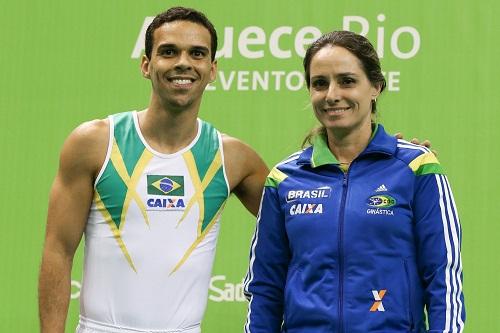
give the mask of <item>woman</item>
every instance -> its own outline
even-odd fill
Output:
[[[346,31],[337,31],[324,35],[310,46],[304,60],[305,77],[315,115],[322,126],[305,139],[312,145],[275,166],[267,180],[256,230],[252,243],[249,269],[245,283],[245,291],[250,302],[245,332],[312,332],[316,333],[397,332],[462,332],[465,318],[462,289],[460,249],[461,231],[450,187],[437,158],[427,149],[387,135],[382,126],[374,122],[377,98],[386,86],[375,49],[365,37]]]

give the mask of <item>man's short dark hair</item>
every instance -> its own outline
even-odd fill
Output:
[[[203,13],[192,8],[178,7],[173,7],[159,14],[155,17],[147,29],[145,37],[145,53],[148,59],[151,59],[152,50],[154,41],[153,38],[154,31],[166,23],[176,21],[188,21],[199,24],[206,28],[209,32],[211,36],[211,60],[214,61],[217,48],[217,34],[213,25]]]

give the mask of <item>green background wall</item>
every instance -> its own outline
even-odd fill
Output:
[[[1,188],[0,233],[1,272],[0,279],[0,332],[36,332],[38,328],[37,307],[37,278],[43,242],[49,189],[57,168],[59,151],[65,138],[75,126],[84,121],[131,109],[143,109],[148,103],[150,84],[139,75],[139,60],[131,56],[145,18],[174,5],[192,6],[204,11],[217,27],[222,49],[226,27],[233,27],[233,57],[219,59],[219,76],[213,89],[205,93],[200,116],[214,123],[223,131],[250,143],[271,166],[299,148],[303,135],[315,124],[305,87],[297,90],[298,78],[294,71],[301,71],[301,59],[294,47],[295,36],[302,27],[313,26],[324,32],[342,28],[345,16],[361,16],[369,23],[368,37],[377,45],[377,30],[383,28],[384,44],[383,69],[399,81],[380,100],[381,121],[390,132],[402,131],[406,137],[430,138],[451,181],[462,221],[464,282],[467,311],[466,331],[475,333],[500,332],[498,310],[500,271],[498,256],[500,231],[497,209],[499,201],[499,95],[497,86],[500,71],[497,65],[500,57],[499,25],[500,3],[493,1],[393,1],[385,0],[245,1],[117,1],[33,1],[20,0],[3,3],[0,13],[0,113]],[[233,197],[224,214],[213,274],[215,278],[203,326],[205,332],[240,332],[245,316],[246,303],[241,298],[239,284],[246,271],[249,241],[254,227],[254,220]],[[391,38],[398,28],[412,26],[421,38],[418,53],[408,59],[400,59],[391,50]],[[250,59],[241,54],[237,44],[240,33],[249,26],[259,26],[265,34],[265,44],[249,46],[250,51],[264,50],[263,58]],[[291,26],[292,32],[279,38],[279,49],[292,51],[290,58],[280,59],[271,54],[269,41],[272,31],[281,26]],[[253,71],[271,76],[268,89],[252,89]],[[73,331],[78,317],[78,298],[71,301],[67,332]],[[397,48],[407,54],[414,45],[410,33],[401,33]],[[74,281],[81,279],[81,250],[75,260]],[[285,73],[277,90],[275,78],[280,70]],[[360,33],[361,25],[352,23],[351,29]],[[290,80],[291,87],[286,86],[286,75]]]

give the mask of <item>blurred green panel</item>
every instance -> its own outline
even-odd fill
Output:
[[[1,164],[1,222],[0,250],[3,262],[0,280],[0,332],[36,332],[38,328],[37,301],[37,278],[43,242],[49,189],[57,168],[60,147],[69,133],[81,122],[128,110],[145,108],[149,99],[150,83],[142,78],[139,69],[140,58],[133,58],[132,54],[145,19],[173,5],[193,6],[204,11],[217,27],[220,47],[227,55],[218,59],[218,79],[205,94],[200,116],[216,125],[220,130],[249,142],[271,166],[299,149],[302,139],[315,122],[308,100],[308,92],[301,83],[302,59],[296,46],[300,33],[314,29],[323,32],[342,28],[345,21],[355,33],[367,27],[367,36],[383,54],[382,65],[389,81],[389,89],[379,100],[380,120],[390,132],[402,131],[406,137],[430,138],[452,184],[463,227],[464,286],[467,311],[466,331],[475,333],[500,332],[496,302],[499,298],[500,270],[496,253],[500,253],[498,219],[495,208],[500,199],[498,128],[500,100],[496,85],[500,72],[499,20],[500,4],[493,1],[408,1],[372,0],[260,1],[237,2],[224,0],[216,2],[200,1],[64,1],[42,2],[19,0],[2,4],[0,37],[1,49],[0,108],[2,115],[0,138]],[[203,331],[208,333],[241,331],[246,314],[246,302],[241,299],[241,282],[247,267],[250,240],[254,229],[254,220],[235,199],[231,198],[224,213]],[[237,46],[250,26],[264,35],[264,43],[242,49]],[[75,260],[72,289],[77,297],[81,277],[82,253],[80,249]],[[66,332],[72,332],[78,319],[78,297],[71,301]],[[416,46],[415,31],[419,40],[418,49],[411,55]],[[279,36],[276,43],[270,44],[271,36]]]

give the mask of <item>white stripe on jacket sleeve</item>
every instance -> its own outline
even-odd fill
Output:
[[[444,238],[447,255],[447,262],[445,270],[446,296],[446,317],[443,333],[456,332],[462,332],[464,324],[461,318],[462,310],[462,303],[460,299],[462,292],[462,285],[460,277],[462,268],[460,256],[460,228],[453,197],[446,176],[436,174],[435,177],[437,183],[439,194],[439,203],[441,214],[441,218],[443,226]]]

